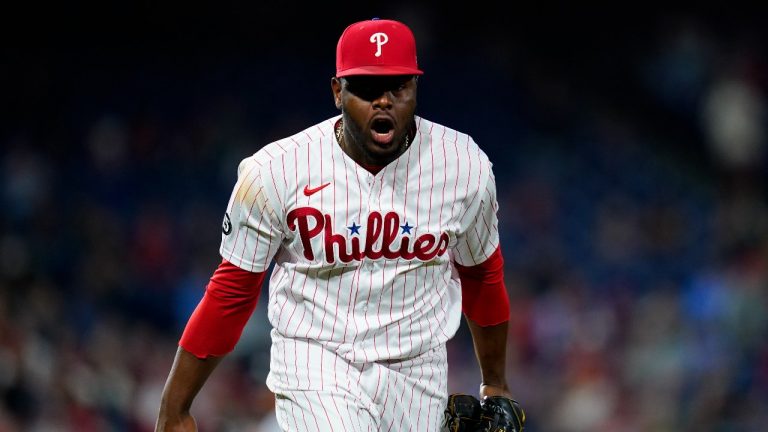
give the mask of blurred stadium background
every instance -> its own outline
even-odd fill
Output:
[[[763,13],[733,10],[611,10],[570,6],[545,12],[509,6],[505,13],[478,2],[456,9],[392,2],[375,9],[341,3],[298,5],[220,4],[214,7],[124,2],[5,13],[6,26],[0,69],[0,369],[0,431],[152,431],[161,390],[183,326],[217,263],[221,218],[235,179],[237,162],[265,144],[335,114],[330,88],[336,39],[347,23],[376,16],[405,20],[416,32],[424,75],[420,85],[419,114],[471,134],[493,160],[499,188],[501,234],[513,311],[508,370],[510,384],[529,414],[529,432],[763,431],[768,423],[768,106],[768,33]],[[272,431],[272,396],[264,386],[268,363],[268,329],[264,296],[237,349],[214,374],[193,407],[203,431]],[[450,391],[476,392],[479,377],[468,333],[464,326],[450,345]]]

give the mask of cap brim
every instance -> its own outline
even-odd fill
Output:
[[[379,75],[383,76],[400,75],[422,75],[424,72],[418,69],[406,67],[392,66],[362,66],[360,67],[352,68],[337,72],[336,76],[341,77],[357,75]]]

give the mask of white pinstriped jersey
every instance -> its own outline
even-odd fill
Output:
[[[238,179],[229,202],[220,252],[223,258],[246,270],[263,273],[275,259],[275,267],[269,283],[268,317],[279,339],[312,340],[352,363],[415,357],[442,345],[455,334],[461,320],[461,288],[451,260],[468,267],[482,262],[498,248],[495,181],[488,158],[469,136],[416,116],[417,133],[411,145],[400,157],[373,175],[345,154],[334,137],[334,126],[341,116],[336,116],[294,135],[272,143],[242,161],[238,169]],[[288,365],[300,361],[293,356],[272,361]]]

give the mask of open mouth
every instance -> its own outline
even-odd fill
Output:
[[[390,118],[381,117],[373,120],[371,127],[371,134],[374,141],[379,144],[389,144],[392,140],[394,136],[394,124]]]

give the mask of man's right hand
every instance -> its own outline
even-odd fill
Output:
[[[159,417],[155,427],[155,432],[196,432],[198,431],[194,417],[190,414],[186,414],[174,416],[161,415]]]

